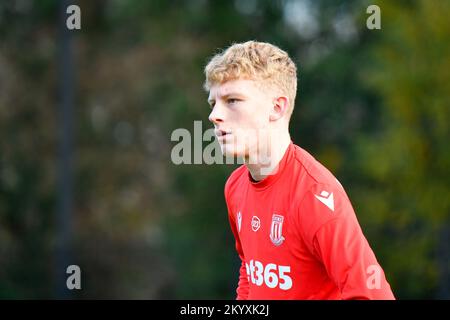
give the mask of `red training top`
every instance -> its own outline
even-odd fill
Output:
[[[237,291],[237,299],[395,299],[383,272],[360,227],[349,199],[341,185],[330,172],[307,152],[291,142],[282,159],[275,173],[258,182],[253,181],[248,170],[244,165],[235,170],[228,179],[225,186],[225,196],[231,228],[235,238],[237,251],[242,262]]]

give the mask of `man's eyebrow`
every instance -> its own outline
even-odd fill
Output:
[[[219,99],[226,99],[231,96],[235,96],[238,97],[243,98],[247,97],[243,94],[238,92],[231,92],[226,94],[225,94],[221,96],[219,96]],[[213,98],[209,98],[208,101],[210,103],[215,101],[215,99]]]
[[[245,97],[245,95],[241,93],[237,92],[232,92],[228,93],[222,96],[221,98],[225,99],[229,97],[230,96],[234,96]]]

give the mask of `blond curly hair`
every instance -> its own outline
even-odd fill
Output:
[[[290,117],[293,111],[297,88],[297,70],[296,66],[287,53],[278,47],[269,43],[253,41],[248,41],[243,43],[236,43],[211,58],[204,71],[206,79],[204,84],[204,88],[207,92],[215,84],[223,83],[230,80],[243,79],[253,80],[265,87],[269,86],[289,98],[289,103],[288,116]]]

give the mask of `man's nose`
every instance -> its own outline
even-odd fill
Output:
[[[222,108],[217,104],[216,104],[210,114],[208,118],[211,123],[216,124],[222,122],[223,122],[224,118]]]

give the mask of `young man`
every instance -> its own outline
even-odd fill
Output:
[[[308,153],[292,142],[289,133],[289,121],[293,110],[297,86],[296,67],[286,52],[268,43],[251,41],[233,45],[221,53],[214,56],[205,68],[206,79],[205,88],[209,93],[208,101],[212,109],[209,119],[214,125],[216,135],[224,155],[242,157],[245,163],[232,173],[225,184],[225,196],[231,228],[235,238],[237,251],[242,262],[237,291],[237,299],[394,299],[393,293],[377,260],[362,232],[351,204],[343,188],[330,172]]]

